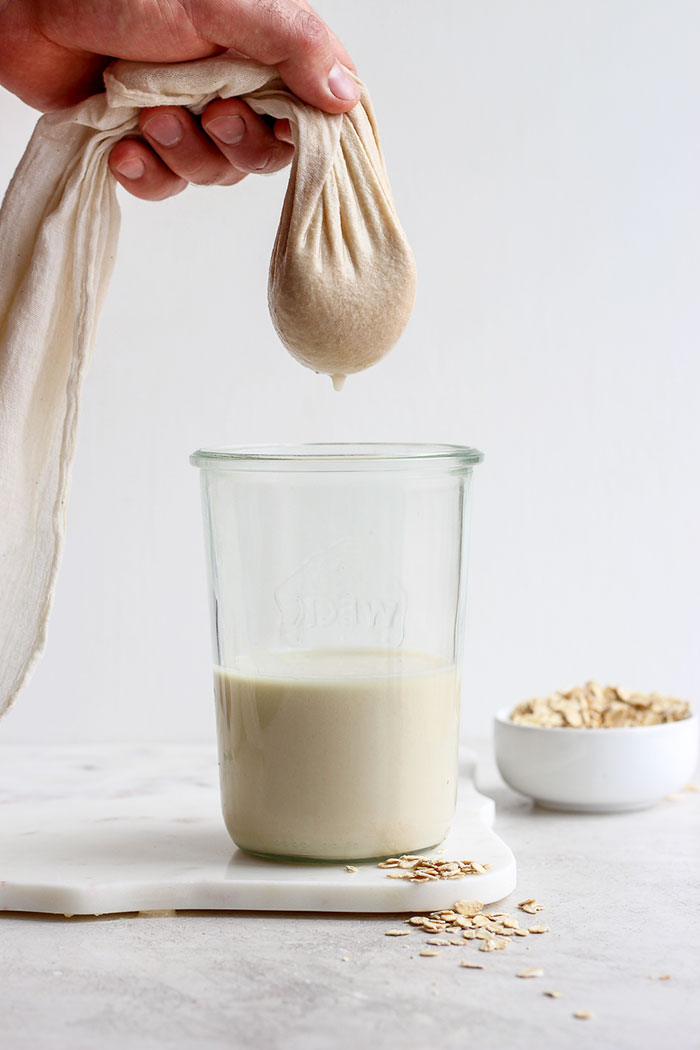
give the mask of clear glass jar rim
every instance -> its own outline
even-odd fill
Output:
[[[190,456],[191,465],[206,469],[279,469],[318,470],[365,470],[408,467],[441,467],[447,470],[470,467],[484,460],[484,453],[472,447],[442,444],[398,443],[309,443],[296,445],[237,446],[199,449]]]

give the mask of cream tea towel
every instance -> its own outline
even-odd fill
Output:
[[[226,56],[168,66],[117,61],[105,71],[105,92],[72,108],[42,116],[6,194],[0,214],[0,717],[12,703],[43,649],[65,529],[65,514],[80,392],[117,246],[120,210],[106,159],[114,142],[137,129],[138,110],[146,106],[181,104],[198,114],[213,98],[242,96],[256,112],[290,120],[296,149],[269,272],[269,304],[273,323],[284,345],[303,365],[336,376],[360,371],[377,361],[395,344],[411,313],[415,290],[414,260],[395,211],[367,91],[350,114],[326,115],[295,98],[268,66]]]

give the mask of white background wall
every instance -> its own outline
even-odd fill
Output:
[[[0,725],[0,740],[210,739],[214,731],[198,485],[186,456],[200,444],[348,440],[424,440],[474,444],[488,453],[475,486],[464,729],[483,734],[496,707],[591,676],[700,699],[699,416],[700,362],[700,5],[694,0],[466,0],[437,3],[319,0],[320,11],[345,41],[374,97],[397,205],[418,259],[420,285],[415,315],[399,346],[385,362],[349,382],[343,395],[293,361],[277,341],[266,312],[266,269],[287,176],[249,178],[236,189],[192,189],[170,202],[148,205],[122,195],[123,223],[118,263],[85,390],[69,517],[68,540],[45,657],[16,706]],[[36,116],[7,93],[0,94],[0,185],[5,188]]]

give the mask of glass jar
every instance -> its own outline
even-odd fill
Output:
[[[483,454],[469,447],[388,444],[202,449],[190,457],[201,473],[214,647],[214,672],[223,816],[232,839],[242,849],[265,856],[347,861],[393,855],[435,846],[447,832],[454,813],[457,786],[460,692],[471,475]]]

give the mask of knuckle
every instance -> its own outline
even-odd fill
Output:
[[[210,187],[220,185],[225,181],[224,178],[218,175],[213,175],[209,174],[198,178],[189,180],[191,184],[203,187]]]
[[[291,159],[292,151],[276,149],[272,153],[267,162],[265,169],[266,172],[271,173],[281,170],[289,164]]]
[[[141,143],[139,139],[131,137],[127,137],[117,142],[110,151],[109,155],[110,163],[115,162],[128,156],[132,156],[140,152]]]
[[[307,51],[315,51],[327,48],[329,41],[328,31],[322,20],[316,14],[300,9],[296,17],[294,26],[297,46],[301,49]]]
[[[201,115],[200,119],[200,123],[206,122],[220,116],[240,116],[244,117],[252,113],[248,105],[241,98],[229,98],[227,99],[217,99],[206,106]]]
[[[255,20],[258,26],[264,27],[261,34],[259,52],[257,56],[260,60],[273,65],[282,59],[287,57],[286,53],[288,49],[293,27],[288,4],[282,0],[253,0],[255,12]]]
[[[181,179],[176,183],[172,183],[162,188],[156,197],[152,198],[155,200],[164,200],[181,193],[187,188],[187,182]]]
[[[275,150],[271,149],[266,151],[262,151],[255,159],[252,166],[252,171],[260,173],[269,172]]]
[[[247,173],[236,169],[232,168],[228,176],[224,178],[220,181],[219,185],[227,187],[236,185],[246,177]]]
[[[149,107],[140,110],[138,117],[138,126],[142,132],[147,122],[153,117],[168,113],[176,113],[177,109],[173,107]]]
[[[180,168],[179,174],[189,183],[201,186],[207,186],[216,185],[223,181],[226,175],[225,169],[214,167],[207,160],[193,165],[186,170],[184,168]]]

